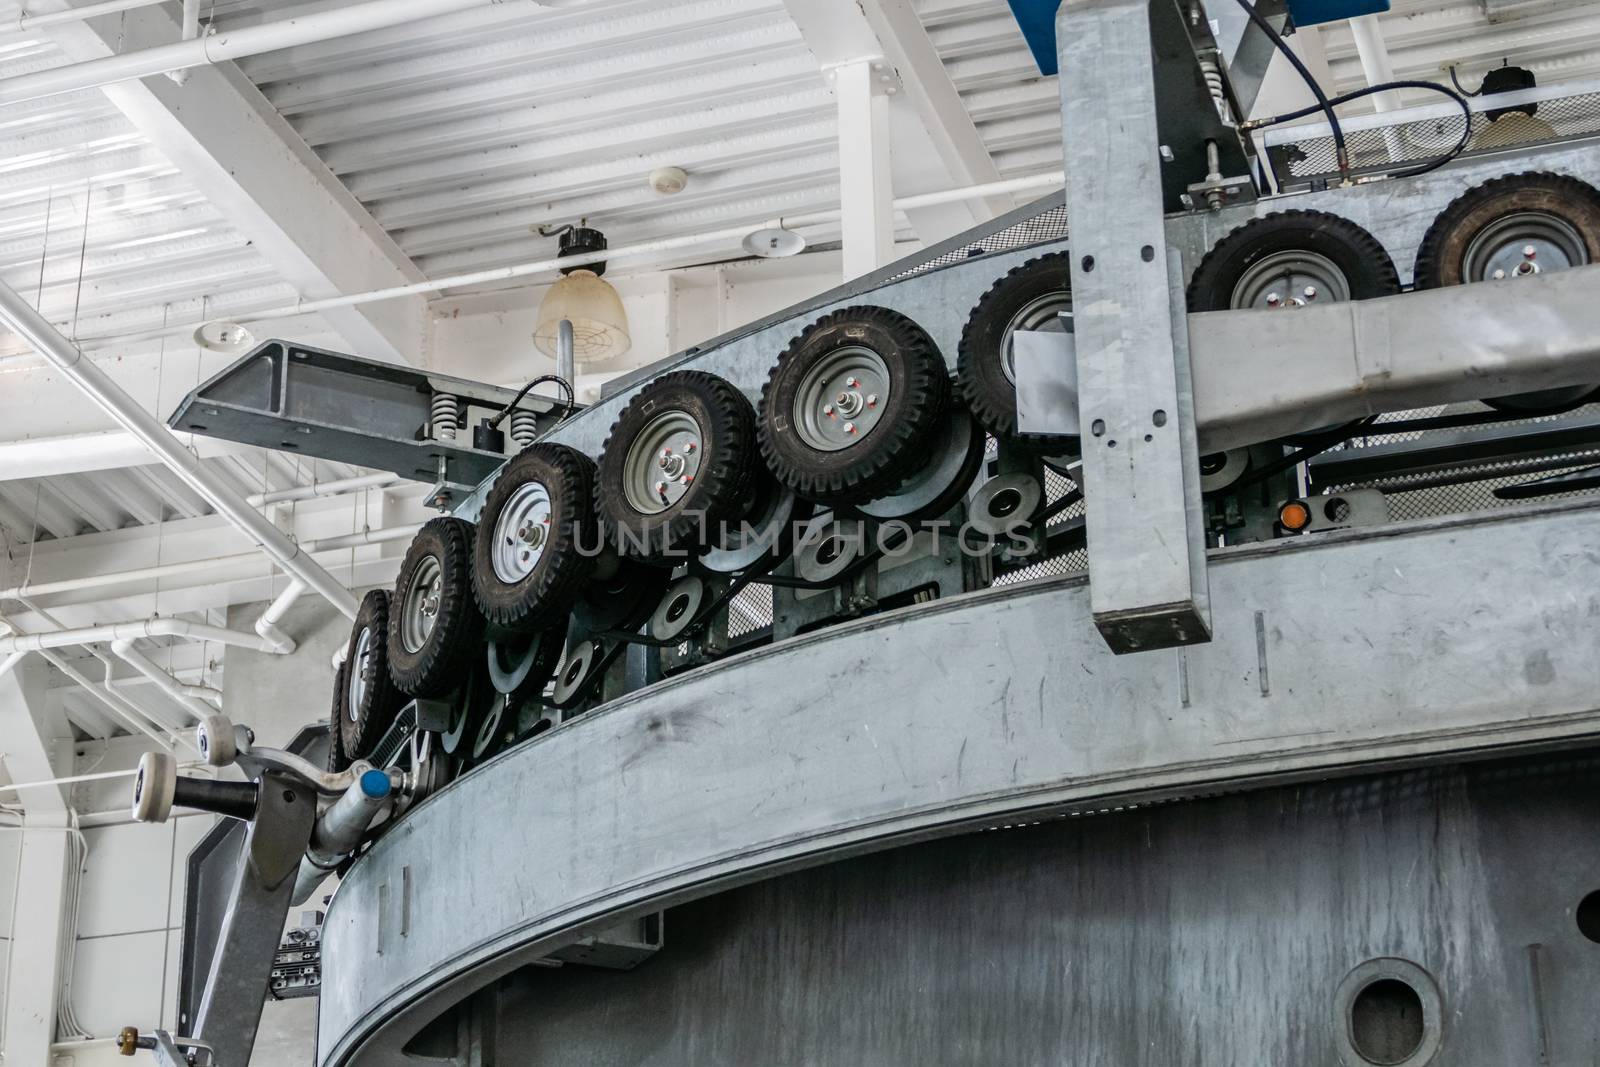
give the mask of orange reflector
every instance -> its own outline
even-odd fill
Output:
[[[1285,504],[1280,508],[1279,521],[1283,528],[1292,532],[1298,532],[1305,529],[1310,525],[1312,517],[1308,507],[1301,501],[1292,501]]]

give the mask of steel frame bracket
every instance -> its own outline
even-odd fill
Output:
[[[1126,653],[1209,642],[1211,628],[1181,259],[1166,243],[1151,6],[1148,0],[1066,0],[1058,16],[1067,206],[1073,236],[1072,279],[1079,407],[1088,520],[1092,610],[1096,625],[1113,652]]]
[[[270,976],[301,858],[309,843],[317,807],[315,794],[293,778],[269,770],[261,775],[257,813],[245,834],[228,907],[224,915],[192,1028],[193,1036],[212,1047],[220,1064],[245,1064],[249,1059],[270,985]]]

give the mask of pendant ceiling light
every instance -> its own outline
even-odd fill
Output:
[[[533,339],[539,351],[553,358],[557,356],[560,323],[565,320],[572,324],[573,355],[576,362],[589,365],[604,363],[625,354],[631,347],[627,316],[620,297],[614,287],[603,279],[604,262],[562,268],[563,276],[547,292],[540,307]],[[563,257],[589,254],[606,249],[605,235],[594,229],[574,227],[561,234],[559,254]]]

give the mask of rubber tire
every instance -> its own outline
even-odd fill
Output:
[[[329,744],[326,768],[330,773],[337,773],[346,769],[350,763],[349,758],[345,755],[340,727],[341,717],[348,674],[348,659],[341,662],[335,673],[335,686],[329,722]]]
[[[1187,298],[1190,312],[1230,310],[1234,287],[1247,270],[1263,257],[1279,252],[1299,250],[1316,253],[1332,261],[1344,274],[1354,301],[1396,294],[1401,290],[1397,268],[1381,244],[1367,231],[1344,218],[1323,212],[1288,211],[1255,219],[1228,234],[1203,258],[1188,287]]]
[[[948,368],[935,343],[922,328],[906,316],[882,307],[858,306],[836,311],[819,319],[795,337],[780,356],[763,390],[758,425],[761,454],[775,477],[800,496],[825,504],[863,503],[892,491],[925,462],[952,395]],[[889,371],[890,391],[880,421],[854,445],[834,452],[813,449],[800,439],[790,417],[797,389],[809,369],[833,351],[848,344],[869,348],[883,359]]]
[[[559,444],[539,443],[529,446],[502,468],[484,502],[474,540],[472,584],[478,607],[488,622],[508,631],[531,634],[561,622],[585,587],[594,567],[593,551],[598,547],[593,493],[594,465],[585,454]],[[491,564],[495,524],[511,495],[529,480],[543,484],[551,499],[554,533],[536,567],[518,583],[508,585],[498,579]]]
[[[1007,324],[1030,302],[1053,293],[1070,294],[1070,251],[1059,251],[1029,260],[998,279],[977,303],[969,317],[958,348],[956,389],[978,422],[990,434],[1012,440],[1032,451],[1058,452],[1078,448],[1076,436],[1019,433],[1015,385],[1004,375],[1003,346]]]
[[[356,668],[356,651],[361,632],[369,626],[374,634],[366,670],[366,686],[362,705],[354,710],[348,706],[349,688],[346,684],[339,693],[339,724],[343,752],[350,761],[366,757],[392,723],[400,705],[399,695],[393,686],[388,667],[386,645],[388,623],[389,593],[384,590],[371,590],[361,601],[348,644],[345,675]]]
[[[1464,259],[1471,242],[1486,226],[1509,214],[1525,211],[1540,211],[1560,217],[1574,227],[1584,239],[1591,264],[1600,263],[1600,190],[1575,178],[1544,172],[1531,172],[1500,177],[1473,188],[1452,201],[1430,226],[1419,248],[1415,268],[1415,288],[1430,289],[1467,283]],[[1595,394],[1595,387],[1578,386],[1538,391],[1482,401],[1496,410],[1534,415],[1560,413],[1582,405]]]
[[[748,513],[757,466],[754,409],[745,395],[725,379],[702,371],[687,370],[668,373],[654,380],[629,401],[610,428],[597,471],[598,508],[605,538],[620,554],[655,560],[692,555],[720,543],[723,524],[735,525]],[[680,500],[662,513],[640,513],[628,502],[623,483],[628,449],[653,419],[670,410],[682,410],[694,418],[704,432],[702,462],[696,478]]]
[[[472,522],[446,515],[426,522],[414,537],[402,564],[391,601],[395,609],[390,613],[387,643],[391,681],[402,691],[416,697],[440,697],[454,690],[465,676],[483,643],[484,619],[474,599],[472,577],[475,531]],[[441,571],[440,606],[434,629],[417,653],[408,653],[400,636],[405,593],[417,569],[430,556],[438,558]]]

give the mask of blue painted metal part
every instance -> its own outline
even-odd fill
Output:
[[[1008,0],[1012,11],[1041,73],[1045,75],[1054,75],[1058,73],[1058,65],[1055,36],[1055,16],[1061,0]]]
[[[1390,11],[1390,0],[1288,0],[1288,5],[1295,25],[1303,27],[1370,14]]]
[[[363,793],[370,799],[379,799],[388,795],[392,787],[391,781],[387,772],[376,769],[372,769],[365,772],[359,780]]]

